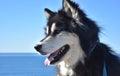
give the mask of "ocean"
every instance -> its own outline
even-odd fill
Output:
[[[56,71],[55,67],[51,66],[48,66],[48,67],[44,65],[44,61],[46,57],[42,56],[38,55],[40,54],[34,53],[0,53],[0,76],[56,76]]]
[[[55,69],[56,71],[55,67],[51,66],[48,66],[48,67],[44,65],[44,61],[45,57],[43,57],[36,53],[0,53],[0,76],[56,76],[56,72]]]

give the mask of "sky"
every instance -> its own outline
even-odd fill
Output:
[[[0,53],[11,53],[15,52],[32,53],[36,53],[36,51],[34,49],[34,45],[43,38],[45,37],[44,31],[44,27],[45,27],[47,21],[44,13],[44,9],[47,8],[52,9],[50,10],[56,11],[62,7],[62,0],[0,0]],[[72,0],[76,2],[81,6],[79,7],[85,11],[89,18],[90,18],[96,22],[101,29],[100,38],[101,42],[105,42],[104,43],[109,45],[115,52],[120,53],[120,28],[120,1],[118,0]]]

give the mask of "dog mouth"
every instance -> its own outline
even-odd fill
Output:
[[[63,46],[54,52],[49,55],[48,58],[47,57],[44,63],[46,66],[50,66],[48,65],[53,64],[59,61],[60,61],[60,60],[67,52],[69,48],[69,45],[65,45]]]

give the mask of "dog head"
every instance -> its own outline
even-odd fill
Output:
[[[57,12],[54,12],[46,8],[45,11],[46,16],[48,21],[47,24],[45,31],[46,31],[46,37],[38,43],[35,47],[35,49],[43,55],[50,54],[48,58],[45,60],[45,64],[47,65],[58,64],[63,61],[66,63],[70,64],[68,65],[73,65],[78,62],[76,61],[81,61],[83,62],[86,55],[87,50],[90,43],[96,41],[98,39],[97,34],[98,36],[98,31],[99,31],[97,27],[94,22],[88,19],[84,13],[78,6],[77,4],[69,0],[63,0],[62,6],[63,5],[62,9]]]

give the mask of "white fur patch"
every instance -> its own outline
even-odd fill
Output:
[[[56,23],[53,23],[51,28],[51,32],[53,32],[54,31],[56,27]]]
[[[46,30],[46,34],[50,33],[49,32],[49,27],[47,25]]]
[[[59,65],[60,70],[60,74],[62,74],[62,76],[68,76],[66,75],[72,76],[74,73],[72,69],[73,68],[69,68],[69,64],[68,66],[63,60],[61,63],[60,61],[60,67]]]

